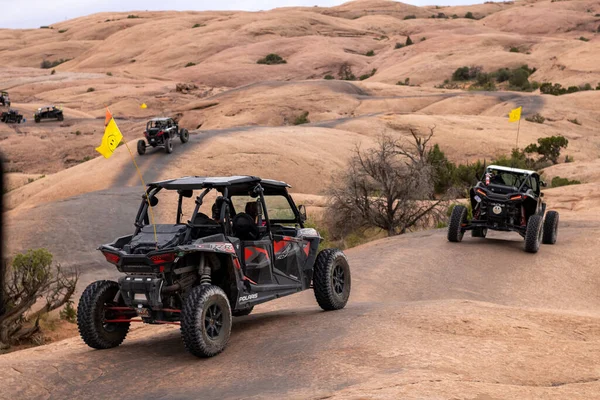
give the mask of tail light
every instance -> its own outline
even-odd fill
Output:
[[[524,196],[522,195],[514,195],[510,197],[510,200],[520,200],[524,198]]]
[[[104,255],[107,261],[113,264],[118,264],[120,260],[120,256],[116,254],[107,252],[103,252]]]
[[[174,253],[167,253],[163,254],[150,256],[150,260],[151,260],[153,264],[157,265],[167,263],[173,262],[176,258],[176,254]]]
[[[160,136],[164,134],[164,131],[159,131],[157,135],[158,136]]]
[[[477,189],[476,191],[478,191],[476,192],[484,196],[487,196],[487,193],[481,189]]]

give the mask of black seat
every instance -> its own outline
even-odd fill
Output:
[[[243,213],[239,213],[233,218],[232,225],[233,235],[243,241],[252,240],[258,240],[259,236],[259,230],[253,218],[249,214]]]

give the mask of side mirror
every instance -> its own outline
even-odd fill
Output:
[[[544,181],[540,181],[540,185],[543,187],[547,187],[547,183]]]
[[[299,213],[301,221],[304,222],[307,220],[307,216],[306,207],[303,205],[299,205],[298,208]]]
[[[157,205],[159,201],[155,196],[153,196],[149,198],[150,205],[153,207]],[[144,199],[146,199],[145,195],[144,194]]]
[[[179,191],[178,189],[178,194],[183,197],[190,198],[193,196],[193,190],[184,190],[180,189]]]

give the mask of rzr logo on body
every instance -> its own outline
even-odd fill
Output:
[[[215,244],[211,243],[208,243],[204,244],[197,244],[196,247],[200,249],[214,250],[214,251],[230,253],[234,254],[235,252],[233,245],[229,243],[221,243]]]
[[[293,253],[294,249],[292,245],[287,245],[281,252],[277,254],[277,260],[281,260],[284,259],[290,255],[290,253]]]
[[[240,297],[238,300],[240,303],[243,302],[254,299],[258,298],[258,294],[256,293],[254,294],[252,294]]]

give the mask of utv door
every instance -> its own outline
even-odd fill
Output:
[[[279,283],[297,283],[302,282],[302,271],[301,269],[305,262],[307,256],[305,250],[306,245],[302,239],[288,236],[278,235],[274,235],[274,270],[275,276]]]
[[[273,246],[269,238],[253,241],[243,241],[244,270],[245,276],[252,280],[255,284],[269,284],[274,283],[272,269],[273,261],[272,257],[273,253]]]

